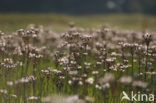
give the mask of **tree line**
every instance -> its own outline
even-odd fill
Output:
[[[100,13],[133,13],[138,12],[152,14],[156,14],[156,0],[0,0],[0,12],[49,12],[60,13],[79,14],[83,14]]]

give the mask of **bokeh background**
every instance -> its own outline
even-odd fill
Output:
[[[156,0],[0,0],[0,12],[38,12],[47,13],[51,12],[56,13],[61,13],[78,14],[88,14],[107,13],[137,13],[135,12],[139,13],[156,14]]]
[[[63,32],[68,29],[68,23],[71,21],[75,22],[76,26],[82,27],[85,28],[99,28],[101,24],[107,24],[120,28],[125,29],[140,30],[147,29],[152,31],[156,31],[156,0],[0,0],[0,30],[4,31],[5,32],[11,32],[21,28],[25,28],[27,25],[32,24],[42,25],[51,29],[52,29],[57,32]]]

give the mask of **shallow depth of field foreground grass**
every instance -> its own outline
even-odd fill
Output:
[[[156,32],[154,31],[156,19],[152,16],[130,15],[116,15],[94,16],[71,16],[57,15],[25,14],[21,15],[7,14],[1,14],[0,17],[0,41],[0,103],[121,103],[130,103],[132,102],[137,103],[139,102],[154,103],[156,92]],[[131,96],[132,92],[137,94],[136,99],[132,101]],[[130,99],[131,100],[121,99],[126,92]],[[111,25],[115,25],[117,27],[106,25],[101,25],[108,23]],[[76,25],[72,22],[69,21],[74,21]]]

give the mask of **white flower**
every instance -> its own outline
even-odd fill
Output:
[[[91,84],[95,83],[94,82],[94,80],[91,76],[90,78],[86,79],[86,83]]]

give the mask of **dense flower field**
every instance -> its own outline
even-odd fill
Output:
[[[66,32],[60,35],[50,30],[45,29],[41,26],[31,25],[28,28],[19,30],[10,34],[6,34],[0,31],[0,103],[120,103],[124,90],[129,95],[132,91],[139,94],[156,94],[156,32],[151,32],[147,33],[146,31],[139,32],[133,31],[119,30],[103,24],[100,29],[91,29],[91,30],[75,27],[74,23],[69,23],[70,29]],[[155,98],[151,98],[145,97],[144,100],[149,101]],[[123,103],[128,103],[131,101],[123,100]]]

